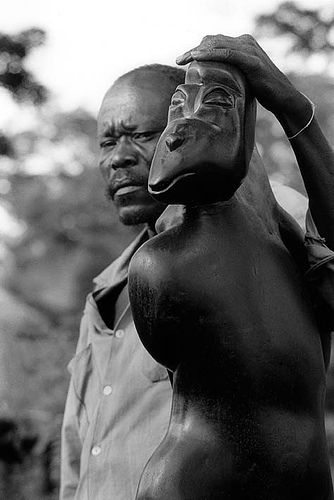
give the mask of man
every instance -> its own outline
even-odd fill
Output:
[[[103,100],[98,118],[98,138],[101,152],[99,164],[111,198],[123,223],[128,225],[147,224],[146,228],[115,262],[94,280],[96,289],[88,296],[82,321],[76,355],[68,367],[72,375],[65,411],[62,437],[61,492],[59,497],[63,500],[103,500],[110,498],[117,500],[134,499],[141,472],[146,462],[165,434],[169,418],[171,399],[171,386],[166,369],[156,363],[142,346],[135,330],[129,306],[126,283],[128,264],[133,254],[142,242],[153,234],[155,221],[165,207],[152,199],[147,192],[147,182],[150,165],[159,136],[166,124],[170,98],[177,85],[183,82],[185,73],[182,69],[159,65],[151,65],[134,70],[118,79],[108,91]]]

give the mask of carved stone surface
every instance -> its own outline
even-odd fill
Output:
[[[134,320],[142,342],[154,358],[174,372],[173,399],[170,424],[166,436],[145,467],[137,493],[137,500],[277,500],[327,500],[333,498],[323,419],[325,376],[324,359],[328,354],[328,345],[323,345],[302,273],[306,266],[302,235],[296,224],[276,203],[261,161],[254,148],[255,104],[240,73],[226,64],[192,63],[188,70],[185,84],[178,87],[172,99],[168,125],[159,142],[149,178],[150,191],[160,201],[186,204],[181,223],[152,238],[138,250],[130,265],[129,288]]]

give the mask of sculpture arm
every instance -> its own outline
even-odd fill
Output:
[[[279,70],[252,36],[244,35],[235,38],[222,35],[204,37],[200,45],[185,53],[177,59],[178,64],[186,64],[193,60],[201,61],[206,60],[225,62],[237,66],[245,75],[252,91],[260,103],[275,115],[280,122],[288,136],[299,166],[309,198],[310,208],[315,222],[322,237],[326,239],[327,245],[334,251],[334,153],[323,134],[315,117],[311,121],[309,125],[299,134],[293,138],[310,120],[312,116],[312,105],[308,98],[298,91],[283,73]]]

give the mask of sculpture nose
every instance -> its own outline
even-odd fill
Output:
[[[171,152],[175,150],[181,146],[184,142],[185,138],[184,134],[176,133],[171,133],[166,139],[166,144],[168,148]]]

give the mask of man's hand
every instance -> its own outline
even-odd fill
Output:
[[[182,66],[194,60],[199,61],[214,61],[226,63],[236,66],[243,72],[254,95],[263,106],[275,114],[283,126],[294,129],[304,125],[312,114],[312,107],[307,98],[296,89],[288,79],[275,65],[253,37],[246,34],[235,38],[222,35],[211,35],[205,36],[199,45],[177,58],[176,62]]]

